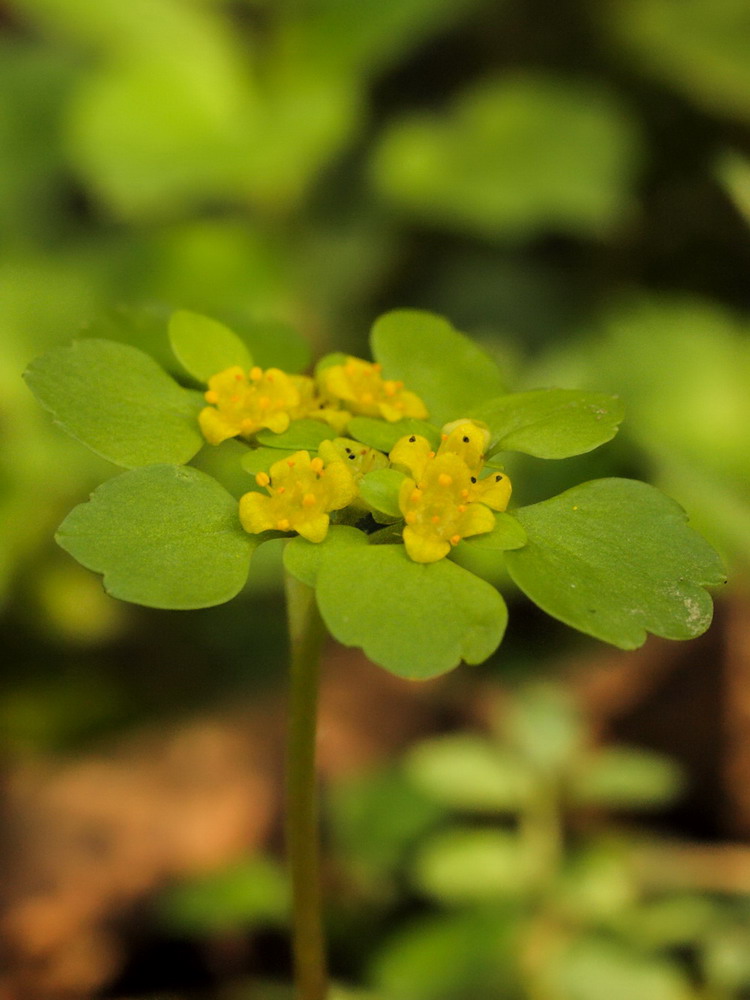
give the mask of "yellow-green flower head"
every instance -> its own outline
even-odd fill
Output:
[[[209,405],[199,413],[199,424],[208,443],[216,445],[229,438],[237,436],[250,437],[264,428],[279,434],[288,428],[291,418],[299,410],[307,380],[300,376],[291,377],[277,368],[262,369],[254,366],[248,373],[237,365],[210,377],[205,398]]]
[[[389,463],[387,456],[381,452],[354,440],[342,437],[322,442],[319,448],[319,454],[326,462],[338,460],[343,461],[353,476],[357,486],[364,475],[378,469],[386,468]],[[371,507],[359,494],[351,505],[362,512],[372,511]]]
[[[329,512],[348,506],[357,495],[354,478],[344,462],[337,459],[327,462],[319,456],[311,458],[307,451],[299,451],[273,464],[268,472],[257,473],[256,481],[267,493],[251,492],[240,498],[239,516],[243,527],[247,532],[255,534],[270,530],[297,532],[311,542],[320,542],[326,537],[330,521]]]
[[[484,464],[486,451],[490,441],[490,433],[488,428],[479,422],[464,418],[445,425],[443,429],[442,440],[438,450],[438,454],[449,452],[458,454],[472,470],[480,471]]]
[[[317,395],[314,382],[311,378],[304,376],[291,376],[300,391],[300,405],[292,414],[293,419],[304,418],[320,420],[326,423],[336,432],[340,434],[344,431],[352,416],[351,413],[341,408],[339,402],[324,399]]]
[[[391,462],[406,468],[411,474],[402,484],[399,495],[399,506],[406,523],[403,534],[407,554],[415,561],[424,563],[436,561],[445,556],[462,538],[491,531],[495,523],[493,510],[502,511],[506,509],[511,493],[510,479],[502,473],[494,473],[480,481],[481,464],[470,466],[458,449],[462,444],[468,456],[474,456],[477,442],[459,426],[446,435],[437,453],[433,451],[428,440],[415,434],[399,440],[390,454]],[[469,443],[462,439],[469,435]]]
[[[382,379],[380,365],[352,357],[347,357],[345,363],[326,367],[319,373],[318,377],[324,396],[342,402],[351,413],[365,416],[380,417],[392,423],[406,417],[426,419],[429,413],[423,402],[415,393],[405,390],[402,382]]]

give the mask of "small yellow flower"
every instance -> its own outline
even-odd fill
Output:
[[[397,442],[389,456],[392,464],[405,468],[411,475],[402,483],[399,495],[399,506],[406,522],[403,537],[407,553],[414,561],[425,563],[442,559],[462,538],[491,531],[495,523],[493,510],[502,511],[506,509],[511,493],[511,482],[504,473],[494,473],[480,480],[488,438],[486,430],[472,421],[459,421],[445,429],[442,442],[436,453],[427,439],[418,435],[407,436]]]
[[[386,468],[389,464],[387,456],[378,450],[351,439],[341,437],[322,442],[319,448],[319,455],[327,462],[338,460],[343,462],[352,474],[357,486],[364,475],[378,469]],[[372,511],[371,507],[359,494],[351,505],[362,512]]]
[[[294,531],[312,542],[320,542],[326,537],[330,521],[329,512],[346,507],[356,496],[357,491],[353,475],[342,460],[325,461],[319,456],[311,458],[307,451],[299,451],[274,463],[268,473],[262,472],[256,476],[256,481],[267,493],[251,492],[241,497],[239,514],[244,530],[254,534],[269,530]]]
[[[264,371],[258,367],[252,368],[248,373],[236,365],[208,379],[209,390],[204,394],[208,406],[199,413],[199,424],[207,442],[216,445],[229,438],[237,436],[250,437],[264,428],[279,434],[288,428],[292,415],[301,405],[303,384],[299,376],[291,377],[279,369],[271,368]]]
[[[333,365],[323,369],[318,376],[323,396],[341,402],[353,414],[382,418],[392,423],[406,417],[426,419],[429,413],[423,402],[415,393],[405,390],[402,382],[382,379],[381,366],[348,356],[343,364]]]
[[[344,431],[352,416],[350,412],[340,408],[338,402],[323,399],[317,395],[315,385],[312,379],[306,376],[291,376],[292,381],[300,392],[300,404],[291,414],[292,419],[298,419],[302,418],[319,420],[329,425],[336,433],[340,434]]]

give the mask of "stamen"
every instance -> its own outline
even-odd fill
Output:
[[[454,546],[458,544],[462,537],[458,534],[454,534],[450,539],[450,543]]]
[[[244,374],[242,373],[236,373],[234,377],[236,381],[240,382],[244,381]]]
[[[310,463],[310,467],[313,472],[318,473],[322,471],[324,466],[323,460],[319,457],[314,457]]]
[[[461,492],[461,497],[464,499],[468,499],[470,493],[468,489],[463,489]]]
[[[438,481],[441,486],[446,487],[452,485],[453,481],[453,477],[445,473],[441,473],[438,478]]]
[[[278,520],[276,526],[278,531],[288,531],[290,527],[290,521],[285,518]]]
[[[206,401],[210,404],[214,404],[218,403],[219,399],[219,393],[214,390],[209,390],[204,393],[204,397]]]
[[[461,504],[457,506],[457,509],[459,513],[463,513],[467,510],[467,506],[465,504]]]
[[[416,522],[417,518],[417,514],[414,512],[408,512],[405,516],[405,522],[408,524],[412,524]]]
[[[440,516],[438,515],[433,515],[431,518],[431,522],[434,524],[438,524],[440,521]]]
[[[304,507],[311,507],[315,506],[316,502],[316,496],[312,493],[308,493],[303,496],[302,503]]]
[[[434,458],[436,454],[435,451],[430,451],[428,454],[428,458]]]
[[[284,494],[286,491],[286,487],[282,486],[277,488],[277,494],[280,495]]]
[[[441,439],[442,441],[446,441],[448,439],[448,435],[444,433],[441,434]]]
[[[412,492],[410,496],[410,501],[416,502],[423,496],[423,492],[420,488],[415,488]]]
[[[270,405],[270,400],[268,396],[264,396],[259,398],[258,405],[260,409],[268,409]]]
[[[253,381],[257,381],[261,379],[263,373],[261,367],[255,366],[249,371],[250,377]]]
[[[366,392],[362,394],[361,400],[364,404],[368,405],[372,403],[374,399],[374,395],[370,392]]]
[[[296,461],[291,459],[290,459],[285,462],[290,469],[295,467]]]
[[[268,474],[264,472],[261,472],[256,475],[255,480],[257,484],[262,487],[268,486],[270,482],[270,478]]]

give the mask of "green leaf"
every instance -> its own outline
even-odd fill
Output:
[[[454,829],[438,835],[422,849],[415,861],[416,882],[423,891],[443,902],[450,904],[458,904],[485,902],[511,897],[524,896],[532,887],[534,879],[535,859],[518,834],[496,829]]]
[[[241,457],[240,462],[243,469],[253,477],[262,471],[267,472],[274,463],[280,460],[283,456],[279,449],[268,447],[261,447],[261,448],[245,450],[245,454]],[[252,488],[249,484],[247,488]]]
[[[633,808],[640,809],[651,806],[662,806],[674,800],[682,789],[683,783],[680,770],[676,763],[663,756],[636,748],[622,747],[609,747],[599,751],[581,763],[572,778],[569,793],[575,802],[615,808]]]
[[[312,587],[315,585],[321,565],[329,553],[340,550],[344,553],[353,548],[367,546],[367,538],[364,533],[352,527],[343,525],[332,525],[322,543],[313,543],[299,536],[292,538],[285,547],[283,559],[286,570],[302,582]]]
[[[417,393],[426,404],[432,421],[438,425],[466,416],[484,401],[502,394],[505,388],[501,373],[492,358],[468,338],[456,331],[446,319],[427,312],[412,310],[397,310],[380,317],[373,326],[371,340],[373,356],[382,364],[386,378],[403,380],[407,389]]]
[[[506,551],[523,547],[527,541],[526,531],[515,516],[506,512],[495,512],[495,528],[490,532],[465,539],[464,544],[480,549]]]
[[[389,516],[400,519],[402,515],[399,505],[399,493],[402,482],[406,478],[403,473],[391,468],[385,468],[372,471],[363,476],[359,483],[359,488],[361,496],[372,508]]]
[[[261,925],[283,926],[287,920],[289,904],[288,881],[285,873],[278,864],[265,857],[256,856],[216,872],[201,875],[173,887],[164,894],[157,904],[157,912],[162,921],[171,928],[192,934],[217,933]]]
[[[181,464],[190,460],[204,443],[198,427],[197,414],[203,404],[199,394],[183,389],[147,355],[128,345],[104,340],[86,339],[49,352],[32,362],[25,374],[28,385],[41,404],[53,414],[56,422],[75,438],[109,461],[127,468],[160,463]]]
[[[492,813],[518,811],[532,798],[535,788],[535,777],[518,754],[492,744],[487,739],[469,734],[459,734],[437,738],[420,743],[409,754],[405,763],[407,775],[420,790],[438,802],[452,809]]]
[[[504,556],[513,581],[546,612],[573,627],[624,649],[638,648],[646,639],[646,630],[671,639],[688,639],[706,631],[712,618],[712,600],[700,585],[717,585],[725,580],[720,558],[704,539],[687,526],[685,513],[680,506],[651,486],[637,481],[613,478],[587,482],[547,501],[517,510],[515,514],[527,532],[529,544]]]
[[[392,423],[367,417],[354,417],[347,426],[347,433],[355,439],[384,453],[388,453],[402,437],[414,434],[418,434],[427,438],[435,448],[439,445],[440,438],[440,432],[438,428],[426,422],[412,418],[403,419]]]
[[[286,431],[278,434],[266,429],[259,431],[256,437],[259,443],[273,449],[283,449],[292,451],[301,450],[316,452],[323,441],[334,439],[337,435],[335,431],[324,422],[310,419],[300,419],[292,422]]]
[[[102,484],[92,495],[89,502],[76,506],[62,523],[56,537],[61,546],[88,569],[104,574],[104,587],[113,597],[150,607],[180,609],[207,607],[226,602],[240,592],[247,578],[251,553],[256,543],[239,525],[237,501],[213,479],[193,468],[162,465],[127,472]]]
[[[279,321],[258,321],[242,327],[244,337],[251,349],[255,361],[261,368],[278,367],[288,373],[299,373],[309,368],[312,357],[311,344],[289,324]]]
[[[434,225],[484,238],[527,238],[548,230],[584,235],[601,233],[629,212],[632,181],[638,153],[638,137],[625,109],[598,82],[593,85],[527,71],[522,75],[483,79],[460,93],[452,108],[440,114],[410,114],[387,129],[373,159],[373,180],[383,195],[398,207]]]
[[[331,634],[343,644],[361,647],[371,659],[396,675],[411,679],[426,679],[448,671],[463,661],[477,664],[490,656],[501,642],[507,621],[507,611],[504,601],[493,587],[446,559],[426,565],[411,561],[400,544],[332,548],[321,562],[316,581],[317,599],[322,616]]]
[[[523,452],[540,458],[561,459],[588,452],[613,438],[624,415],[623,405],[617,397],[604,394],[562,389],[543,389],[507,395],[474,408],[472,415],[489,426],[491,435],[491,454],[501,450]]]
[[[207,383],[210,377],[234,365],[247,370],[253,365],[253,359],[245,344],[228,327],[214,319],[186,310],[179,310],[171,315],[168,328],[170,342],[175,355],[186,371],[201,382]]]

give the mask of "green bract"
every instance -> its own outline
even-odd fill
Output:
[[[203,394],[181,385],[144,352],[144,329],[133,329],[138,348],[123,340],[82,339],[35,360],[26,375],[31,390],[69,434],[128,471],[108,481],[64,519],[57,541],[82,564],[104,575],[104,586],[114,597],[159,608],[198,608],[228,601],[244,587],[253,549],[267,539],[295,533],[284,549],[286,571],[314,590],[326,628],[342,643],[360,647],[375,661],[399,676],[420,680],[491,656],[503,638],[507,605],[493,585],[451,560],[455,548],[506,568],[516,585],[549,614],[590,635],[628,649],[642,644],[648,631],[677,640],[701,634],[711,621],[711,599],[702,587],[723,582],[723,571],[715,551],[688,527],[682,508],[650,486],[629,480],[607,479],[585,483],[539,504],[507,511],[511,482],[502,470],[503,452],[514,451],[555,460],[587,452],[613,438],[623,414],[617,397],[559,388],[510,393],[493,359],[439,316],[403,309],[378,319],[371,334],[375,364],[336,353],[320,360],[312,377],[294,374],[305,364],[307,345],[287,328],[259,325],[240,335],[216,320],[181,310],[169,320],[169,338],[180,369],[207,389]],[[187,464],[203,449],[202,468],[234,471],[225,484]]]

